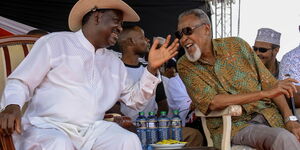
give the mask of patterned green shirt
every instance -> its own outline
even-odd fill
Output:
[[[248,43],[240,38],[234,37],[229,38],[215,39],[212,40],[213,48],[216,58],[215,64],[211,65],[202,61],[191,62],[184,56],[178,61],[178,71],[181,78],[186,86],[188,93],[192,100],[194,106],[200,110],[204,114],[208,113],[208,110],[210,103],[214,96],[221,94],[240,94],[254,92],[264,90],[272,87],[277,81],[260,60],[251,48]],[[249,121],[258,113],[263,115],[272,127],[284,127],[283,120],[275,104],[269,99],[261,99],[261,100],[247,104],[242,105],[243,111],[243,115],[236,117],[232,117],[232,131],[231,135],[234,136],[238,131],[247,126]],[[215,147],[220,148],[222,136],[222,117],[216,118],[207,118],[207,124],[212,136]]]

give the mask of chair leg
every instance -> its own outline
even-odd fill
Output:
[[[207,139],[207,143],[208,147],[213,147],[213,142],[211,138],[211,135],[208,129],[206,122],[206,118],[205,117],[201,117],[201,120],[202,124],[206,139]]]
[[[222,141],[221,150],[231,150],[231,116],[229,115],[224,115],[226,116],[222,116],[223,120],[223,132]]]

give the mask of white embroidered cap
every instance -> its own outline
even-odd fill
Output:
[[[280,45],[280,41],[281,33],[278,32],[272,29],[268,28],[261,28],[260,30],[259,28],[255,41],[257,41],[271,43],[277,45],[281,46]]]

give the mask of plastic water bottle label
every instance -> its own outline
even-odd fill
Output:
[[[137,128],[146,129],[147,127],[147,121],[145,120],[141,120],[136,123]]]
[[[148,122],[148,128],[157,128],[155,124],[155,122]]]
[[[181,128],[181,120],[172,120],[171,126],[174,128]]]
[[[165,119],[166,120],[159,120],[158,123],[159,121],[159,126],[160,128],[164,127],[168,127],[169,125],[169,120]]]

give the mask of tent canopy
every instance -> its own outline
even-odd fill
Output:
[[[76,0],[5,0],[1,2],[0,9],[0,16],[37,28],[52,32],[57,31],[64,31],[68,30],[68,16],[70,11],[72,7],[76,2]],[[177,16],[183,11],[189,9],[196,8],[200,8],[207,12],[208,16],[211,16],[210,12],[210,8],[208,2],[204,0],[137,0],[125,0],[125,2],[135,9],[140,16],[142,21],[134,24],[141,26],[145,30],[146,36],[150,38],[154,36],[165,36],[168,34],[172,34],[176,30],[177,20]],[[125,26],[129,24],[125,24]]]

